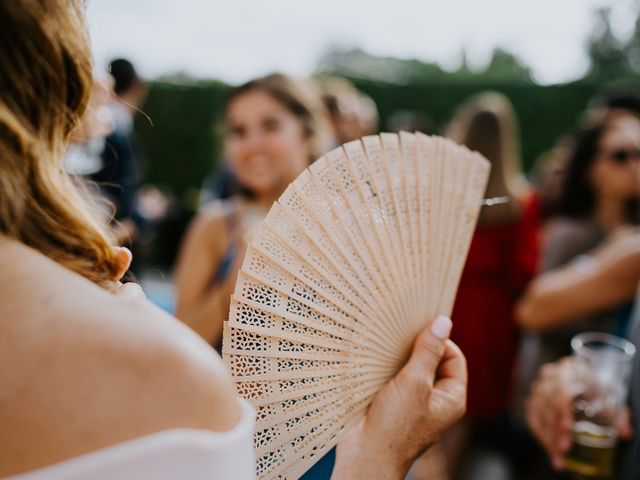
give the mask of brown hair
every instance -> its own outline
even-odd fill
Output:
[[[522,169],[519,150],[518,131],[516,117],[511,103],[504,95],[494,92],[486,92],[472,97],[457,110],[447,129],[447,136],[471,149],[479,152],[491,162],[491,171],[485,195],[488,198],[508,196],[510,202],[482,209],[479,219],[479,224],[486,224],[506,222],[516,220],[522,212],[522,203],[526,190],[526,182]]]
[[[38,250],[55,261],[97,283],[107,286],[118,270],[116,256],[107,233],[88,206],[86,199],[62,168],[62,159],[70,136],[85,111],[93,82],[90,48],[85,24],[83,3],[79,0],[15,0],[0,3],[0,16],[2,23],[0,30],[0,232]]]
[[[310,142],[311,148],[309,164],[323,155],[331,146],[331,129],[328,119],[328,115],[319,93],[311,84],[280,73],[275,73],[252,80],[240,86],[231,89],[227,95],[225,105],[225,112],[232,101],[247,92],[258,90],[266,92],[287,108],[302,122],[304,135]]]

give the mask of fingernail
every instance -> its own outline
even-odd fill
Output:
[[[452,321],[447,317],[443,315],[439,315],[433,322],[431,326],[431,332],[437,337],[441,339],[447,339],[450,334],[452,326]]]

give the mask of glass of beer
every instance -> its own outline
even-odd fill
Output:
[[[615,336],[602,333],[588,332],[577,335],[572,339],[571,344],[576,362],[577,381],[575,385],[575,396],[573,405],[574,423],[572,434],[572,445],[566,461],[566,469],[582,478],[591,479],[610,479],[613,475],[617,439],[616,420],[627,399],[632,362],[636,349],[630,342]]]

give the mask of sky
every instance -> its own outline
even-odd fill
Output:
[[[632,30],[640,0],[287,0],[89,0],[87,13],[97,69],[103,69],[111,58],[122,56],[130,59],[144,77],[152,79],[162,75],[183,72],[198,78],[218,79],[230,83],[239,83],[275,70],[301,76],[310,74],[322,54],[332,47],[359,48],[375,55],[409,58],[438,63],[445,68],[454,69],[460,64],[460,51],[465,50],[470,65],[480,68],[486,63],[495,47],[502,47],[516,54],[530,66],[537,81],[543,84],[561,83],[580,77],[589,65],[584,44],[594,21],[594,9],[611,5],[614,30],[621,37],[628,36]]]

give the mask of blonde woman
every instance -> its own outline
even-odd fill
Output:
[[[467,416],[458,431],[462,439],[453,448],[464,448],[465,441],[477,444],[485,442],[478,432],[489,432],[489,436],[497,437],[497,424],[508,415],[514,391],[514,377],[519,341],[515,316],[515,303],[535,273],[538,260],[538,231],[539,225],[537,200],[526,181],[522,170],[519,147],[519,135],[515,113],[510,101],[499,93],[488,92],[472,97],[456,113],[446,133],[453,139],[484,155],[492,164],[485,198],[505,198],[506,202],[482,209],[461,279],[452,317],[454,324],[452,336],[468,358],[470,375]],[[454,460],[455,467],[460,464]]]
[[[497,93],[485,93],[472,98],[457,112],[448,131],[451,138],[483,154],[491,163],[492,168],[485,196],[489,198],[504,197],[508,202],[482,209],[461,280],[457,298],[452,315],[455,327],[452,334],[468,357],[472,374],[470,378],[468,417],[489,419],[506,411],[512,386],[511,381],[517,346],[517,336],[514,309],[515,302],[535,273],[538,258],[538,221],[535,200],[522,172],[519,148],[519,136],[513,107],[507,98]]]
[[[63,170],[62,163],[66,143],[85,110],[92,84],[90,54],[81,0],[16,0],[0,3],[0,182],[0,426],[0,476],[23,480],[136,479],[255,479],[255,468],[252,450],[253,409],[236,397],[233,386],[216,353],[191,330],[147,302],[136,285],[117,283],[131,259],[126,250],[115,248]],[[346,434],[338,446],[337,478],[403,478],[412,460],[431,445],[463,411],[466,374],[463,357],[448,339],[451,321],[440,317],[418,337],[412,357],[396,378],[377,395],[363,420]]]

